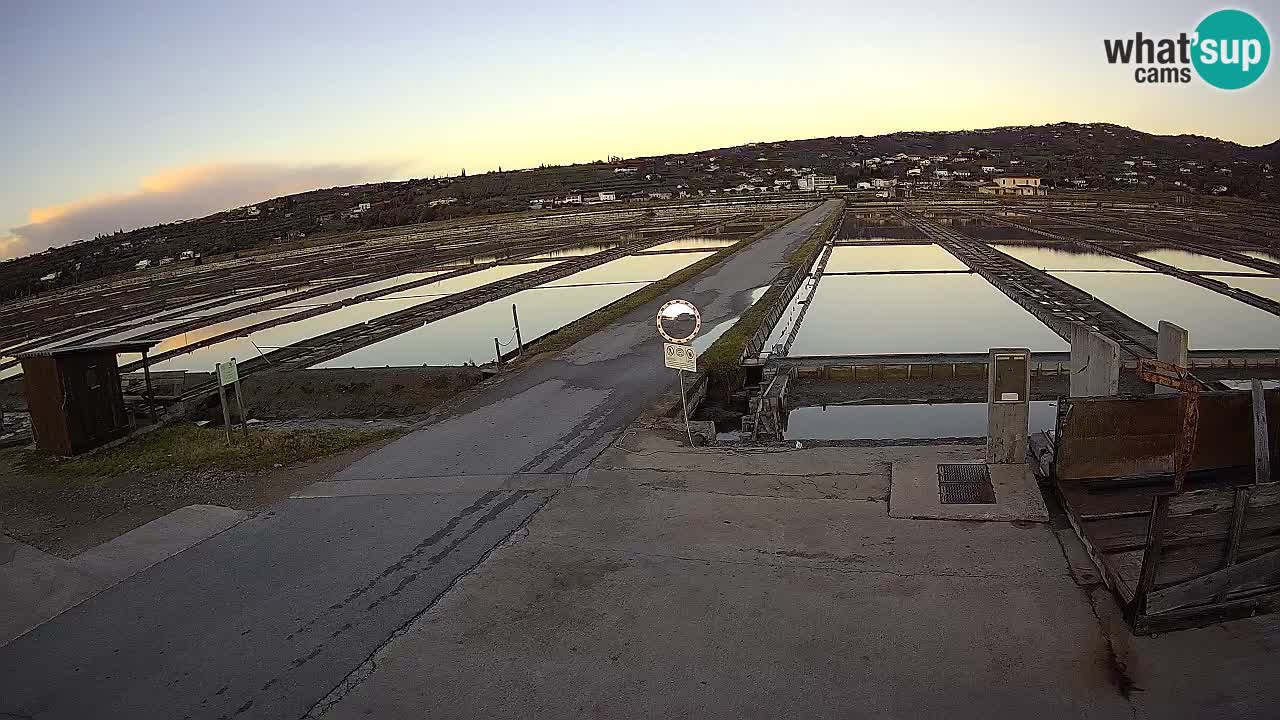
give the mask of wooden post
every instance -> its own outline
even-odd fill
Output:
[[[216,380],[218,387],[219,397],[223,415],[226,444],[230,446],[232,441],[231,434],[231,425],[230,414],[225,387],[222,382],[221,375],[222,362],[215,365]]]
[[[1259,484],[1271,482],[1271,454],[1269,446],[1269,432],[1264,388],[1261,380],[1254,378],[1252,382],[1252,413],[1254,425],[1255,482]]]
[[[500,365],[503,363],[502,359],[502,355],[500,347],[499,339],[495,336],[494,341],[496,361],[496,364]]]
[[[153,424],[158,423],[158,419],[155,404],[153,387],[149,369],[148,349],[142,349],[142,357],[145,385],[147,402],[150,416]]]
[[[512,307],[514,324],[518,350],[518,356],[523,356],[523,343],[521,333],[516,304],[513,303]]]
[[[245,413],[242,396],[241,383],[238,378],[234,385],[235,395],[242,428],[242,432],[245,440],[248,441],[247,417]]]

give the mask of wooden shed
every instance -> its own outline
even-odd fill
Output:
[[[32,351],[17,355],[23,366],[24,386],[35,444],[38,448],[59,455],[80,454],[130,433],[132,424],[124,403],[117,353],[141,353],[144,358],[144,369],[148,378],[148,398],[151,394],[146,353],[158,341],[131,341],[59,347]]]

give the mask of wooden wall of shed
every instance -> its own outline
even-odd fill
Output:
[[[1172,456],[1182,424],[1181,398],[1177,395],[1152,397],[1063,398],[1060,404],[1054,464],[1056,477],[1061,480],[1077,480],[1172,472]],[[1250,392],[1214,392],[1201,394],[1199,429],[1191,469],[1198,470],[1253,465],[1253,431]],[[1280,390],[1268,390],[1266,396],[1272,465],[1277,466],[1280,456]]]
[[[116,357],[113,352],[78,353],[59,358],[59,369],[66,399],[67,426],[71,453],[83,452],[122,436],[130,430],[128,417],[124,406]]]
[[[31,357],[23,360],[23,386],[35,441],[38,447],[49,452],[63,455],[71,453],[71,445],[63,408],[63,392],[56,360],[51,357]]]

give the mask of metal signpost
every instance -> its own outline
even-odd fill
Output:
[[[689,445],[693,445],[692,433],[689,421],[686,391],[683,376],[685,371],[696,372],[697,351],[690,344],[701,328],[700,311],[691,303],[684,300],[672,300],[663,305],[657,315],[656,324],[659,334],[667,341],[664,345],[664,366],[677,370],[681,391],[683,413]]]
[[[247,420],[244,409],[240,381],[235,358],[231,358],[228,363],[217,363],[215,368],[218,384],[219,396],[223,414],[227,445],[232,444],[232,437],[230,411],[227,397],[226,388],[229,385],[233,386],[234,393],[244,438],[248,440]]]

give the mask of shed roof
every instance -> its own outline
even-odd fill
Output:
[[[43,348],[20,353],[15,356],[19,360],[32,357],[58,357],[80,353],[106,352],[119,353],[130,353],[146,351],[161,341],[158,340],[134,340],[128,341],[105,343],[95,343]]]

